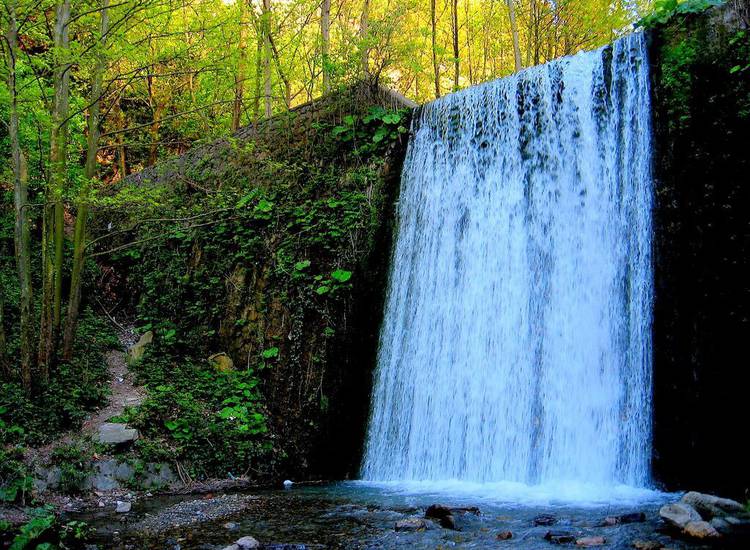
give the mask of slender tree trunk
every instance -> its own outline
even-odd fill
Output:
[[[330,44],[330,18],[331,0],[322,0],[321,9],[321,45],[322,67],[323,89],[324,93],[328,93],[331,89],[330,78],[330,60],[329,56]]]
[[[158,161],[159,143],[159,136],[162,114],[165,108],[165,102],[159,100],[156,93],[154,79],[150,73],[147,77],[147,87],[149,98],[149,103],[152,110],[152,121],[149,127],[149,134],[150,140],[148,162],[149,166],[153,165]],[[156,68],[152,69],[155,73]]]
[[[523,68],[521,58],[518,30],[515,13],[514,0],[507,0],[507,4],[509,13],[509,18],[512,36],[514,55],[515,72],[519,71]]]
[[[458,91],[459,85],[460,72],[459,41],[458,10],[458,0],[451,0],[451,16],[452,38],[453,53],[454,75],[454,84],[453,89]]]
[[[270,118],[272,114],[272,93],[271,70],[271,59],[272,55],[270,38],[271,28],[271,0],[263,0],[262,24],[263,34],[263,69],[265,114],[266,118]]]
[[[102,0],[100,16],[100,25],[99,50],[94,70],[89,109],[86,164],[84,173],[86,181],[79,197],[74,235],[74,249],[69,300],[66,321],[63,338],[63,359],[68,360],[72,358],[73,346],[79,315],[81,296],[83,268],[85,260],[86,232],[88,213],[88,187],[96,175],[98,146],[99,142],[99,119],[104,71],[106,63],[106,48],[109,29],[108,11],[109,7],[109,0]]]
[[[369,10],[370,0],[364,0],[363,9],[360,24],[361,59],[360,62],[363,80],[368,78],[369,72]]]
[[[125,116],[120,105],[120,100],[118,96],[115,105],[114,112],[117,128],[119,131],[116,136],[118,169],[120,174],[120,179],[124,179],[127,174],[127,163],[126,150],[123,137],[124,133],[121,131],[125,129]]]
[[[263,57],[263,50],[264,40],[261,32],[258,37],[257,42],[255,65],[256,70],[254,86],[255,86],[253,102],[254,123],[257,124],[261,117],[261,88],[263,76],[263,65],[262,61]]]
[[[70,0],[60,0],[57,6],[54,35],[55,53],[54,84],[54,102],[52,116],[50,139],[50,180],[47,190],[44,211],[42,248],[43,262],[43,281],[42,308],[40,329],[39,361],[41,381],[45,384],[49,377],[49,370],[55,356],[61,316],[62,288],[62,266],[64,209],[62,199],[66,179],[67,135],[67,122],[69,107],[69,66],[67,58],[69,54],[69,36]]]
[[[246,0],[238,0],[239,18],[239,23],[238,56],[237,68],[235,76],[235,94],[233,108],[231,129],[233,133],[240,127],[242,110],[243,96],[246,68],[247,30],[248,22],[246,16],[246,8],[245,4]]]
[[[6,36],[8,48],[8,88],[10,96],[9,117],[9,135],[11,146],[11,161],[14,183],[15,228],[14,238],[16,262],[20,292],[19,304],[20,316],[20,333],[19,354],[21,379],[25,390],[29,395],[32,385],[33,353],[33,339],[34,331],[30,249],[30,233],[28,215],[28,194],[26,164],[20,144],[16,76],[16,61],[18,53],[17,25],[15,7],[15,2],[10,2],[9,7],[9,22]]]
[[[436,26],[437,22],[436,17],[436,0],[430,0],[431,16],[431,35],[432,55],[432,59],[434,74],[435,94],[437,99],[441,96],[440,83],[440,73],[437,55],[437,42],[436,33],[437,31]]]

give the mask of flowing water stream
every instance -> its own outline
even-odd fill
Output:
[[[528,486],[543,495],[550,491],[576,499],[596,498],[621,486],[648,487],[651,446],[651,213],[652,197],[649,77],[645,37],[637,32],[599,50],[565,58],[444,97],[421,108],[416,114],[403,174],[398,211],[399,222],[373,392],[370,426],[362,471],[364,480],[418,487],[497,491],[507,497],[528,498]]]

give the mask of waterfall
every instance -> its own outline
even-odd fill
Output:
[[[651,216],[652,198],[649,78],[645,37],[637,32],[596,51],[577,54],[441,98],[416,111],[405,164],[398,208],[398,228],[375,375],[368,438],[362,470],[364,480],[456,480],[479,483],[512,482],[534,485],[571,482],[603,486],[647,486],[650,478],[651,428],[651,311],[652,303]]]

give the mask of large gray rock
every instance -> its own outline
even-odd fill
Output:
[[[708,522],[701,520],[699,521],[691,521],[686,524],[683,531],[687,535],[696,539],[707,539],[719,537],[721,536],[717,530]]]
[[[260,543],[254,538],[250,536],[245,536],[234,542],[240,550],[251,550],[255,549],[260,548]]]
[[[116,504],[116,513],[127,513],[131,511],[132,506],[131,502],[125,501],[117,501]]]
[[[103,423],[99,429],[99,442],[105,444],[120,444],[135,441],[138,437],[138,431],[132,428],[128,428],[126,424],[112,423]]]
[[[669,524],[680,529],[684,529],[687,524],[692,521],[701,521],[701,515],[693,508],[688,504],[681,502],[670,504],[661,507],[659,511],[659,516]]]
[[[138,342],[129,348],[127,354],[127,361],[128,365],[134,365],[141,361],[148,347],[152,344],[154,336],[153,332],[149,330],[142,335],[139,339]]]
[[[708,494],[692,491],[687,493],[681,498],[681,502],[691,506],[700,514],[703,519],[708,521],[715,517],[721,517],[745,514],[745,509],[743,505],[736,501]]]

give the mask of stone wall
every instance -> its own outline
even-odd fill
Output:
[[[748,338],[748,280],[747,275],[750,166],[750,38],[747,0],[741,0],[698,15],[677,16],[650,35],[656,157],[654,362],[654,469],[656,477],[670,489],[693,488],[729,493],[742,498],[750,486],[747,444],[748,395],[750,388],[744,338]]]

